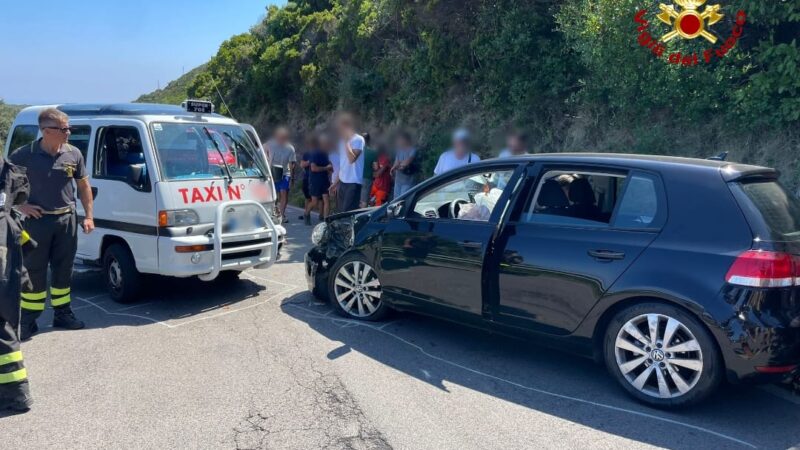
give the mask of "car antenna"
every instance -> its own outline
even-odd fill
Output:
[[[714,156],[707,158],[708,160],[719,161],[726,161],[729,154],[729,153],[730,152],[726,151]]]
[[[224,97],[223,97],[213,76],[211,74],[210,78],[218,95],[219,96],[222,103],[228,112],[231,118],[238,122],[235,117],[232,111],[225,101]]]

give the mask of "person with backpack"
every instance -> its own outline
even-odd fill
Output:
[[[395,153],[394,162],[390,170],[390,174],[394,179],[394,193],[393,198],[397,198],[405,193],[415,185],[416,176],[419,171],[419,165],[416,159],[416,150],[413,145],[413,141],[411,135],[408,131],[400,131],[395,139]]]

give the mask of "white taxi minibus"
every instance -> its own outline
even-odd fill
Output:
[[[55,107],[69,115],[72,135],[68,141],[83,152],[94,196],[94,221],[97,229],[88,236],[79,231],[77,262],[101,267],[112,299],[123,303],[136,300],[141,284],[141,273],[180,277],[196,276],[205,281],[217,279],[236,280],[241,271],[252,267],[267,268],[277,260],[279,248],[285,241],[286,230],[274,216],[275,187],[255,129],[214,113],[212,103],[188,100],[181,106],[146,104],[85,105],[79,104],[36,106],[25,108],[18,114],[9,132],[4,155],[39,138],[38,115],[44,108]],[[82,207],[78,201],[76,214],[83,216]]]

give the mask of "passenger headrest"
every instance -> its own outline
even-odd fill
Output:
[[[594,191],[588,179],[584,178],[577,178],[569,185],[569,198],[574,204],[587,205],[596,205],[596,199]]]
[[[549,179],[543,184],[539,195],[538,204],[543,207],[552,208],[564,208],[570,205],[566,195],[557,181],[553,179]]]

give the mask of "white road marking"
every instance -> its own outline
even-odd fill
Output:
[[[173,326],[167,323],[149,317],[132,314],[122,313],[118,313],[110,311],[104,308],[98,304],[90,301],[89,299],[75,296],[75,298],[79,300],[83,301],[95,307],[105,313],[109,315],[113,315],[127,317],[132,317],[142,319],[154,323],[162,325],[168,328],[174,328]]]
[[[463,370],[484,377],[522,389],[549,396],[581,403],[628,414],[687,428],[712,435],[751,448],[758,448],[757,446],[729,435],[691,424],[647,413],[615,406],[584,399],[556,393],[525,385],[475,369],[457,363],[429,353],[423,348],[395,334],[376,326],[354,320],[342,319],[331,319],[310,309],[288,302],[286,306],[292,306],[305,311],[321,319],[337,321],[344,320],[351,323],[355,326],[362,326],[387,335],[415,349],[423,355],[440,362]]]
[[[207,316],[199,317],[190,320],[178,321],[181,319],[173,319],[179,322],[173,324],[169,323],[165,320],[157,320],[150,317],[135,314],[121,313],[120,311],[129,310],[141,306],[152,304],[153,302],[133,306],[114,311],[109,310],[105,308],[99,303],[92,302],[91,299],[105,296],[107,294],[102,294],[86,298],[76,296],[75,298],[88,304],[96,308],[109,315],[113,315],[127,317],[131,317],[141,319],[173,329],[189,324],[221,317],[233,313],[246,310],[254,307],[263,305],[272,301],[291,292],[302,288],[295,286],[255,277],[267,282],[288,286],[290,287],[280,291],[270,296],[263,300],[241,308],[230,309],[220,313]]]

